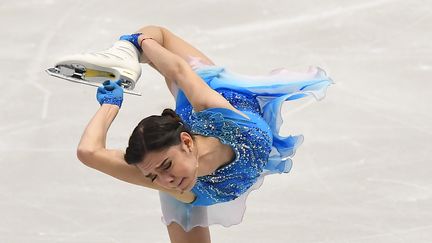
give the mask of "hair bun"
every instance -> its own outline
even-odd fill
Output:
[[[174,110],[167,108],[168,109],[164,109],[161,115],[162,116],[168,116],[172,118],[177,122],[182,122],[182,120],[177,114]]]

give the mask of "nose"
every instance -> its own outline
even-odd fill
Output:
[[[159,176],[158,174],[159,182],[166,186],[170,187],[170,188],[174,185],[175,179],[175,177],[173,175],[169,174],[160,174]]]

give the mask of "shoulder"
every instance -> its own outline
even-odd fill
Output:
[[[211,87],[204,79],[196,72],[184,61],[176,73],[175,77],[175,81],[178,86],[184,94],[190,104],[191,104],[195,111],[201,111],[212,108],[223,108],[231,110],[247,118],[247,116],[230,104],[224,97]]]
[[[206,134],[211,133],[220,133],[222,129],[225,135],[233,133],[238,132],[240,128],[239,123],[249,123],[253,122],[249,120],[249,118],[243,116],[232,110],[225,108],[215,107],[217,108],[210,108],[199,111],[192,111],[190,117],[190,125],[192,130],[197,130],[197,132],[202,132]]]

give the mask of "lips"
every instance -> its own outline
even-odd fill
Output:
[[[186,178],[182,178],[178,185],[177,186],[178,189],[182,184],[185,179]]]

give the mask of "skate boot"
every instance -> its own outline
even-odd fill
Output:
[[[121,85],[124,89],[125,93],[141,95],[133,90],[141,74],[141,67],[139,61],[140,52],[134,45],[134,44],[126,40],[120,40],[115,42],[113,46],[107,50],[98,52],[73,55],[64,57],[56,64],[54,68],[50,68],[46,70],[50,75],[70,81],[93,86],[100,86],[105,80],[113,80],[111,81],[122,80]]]

